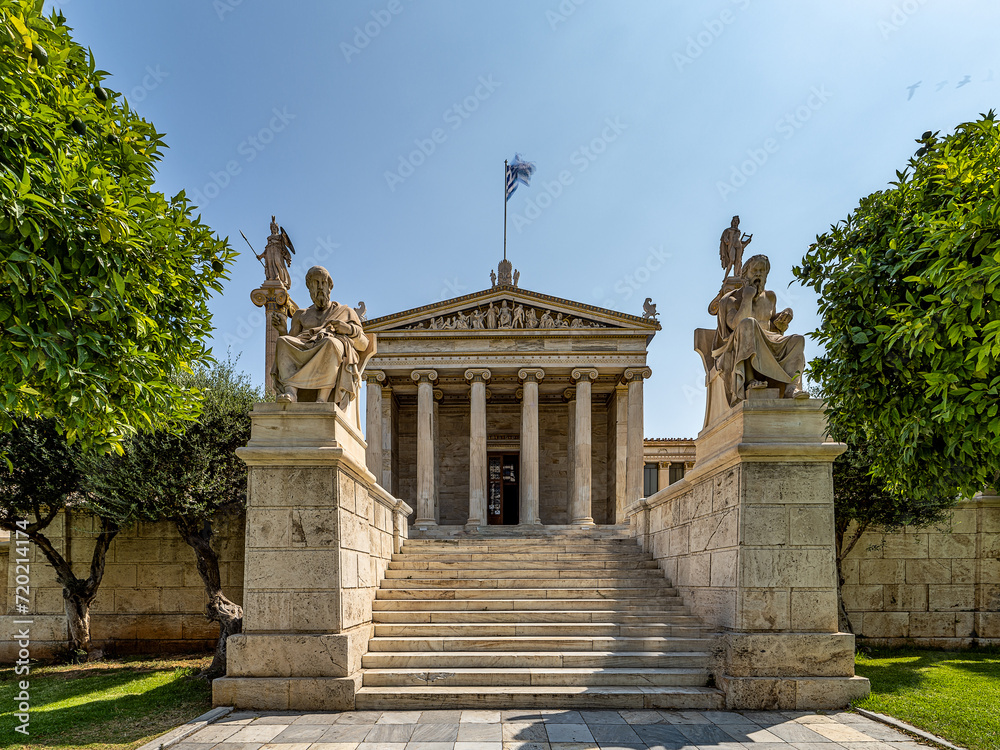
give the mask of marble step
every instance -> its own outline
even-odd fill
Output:
[[[507,709],[530,708],[565,709],[581,708],[600,709],[621,709],[628,708],[702,710],[721,710],[724,705],[722,692],[712,688],[689,686],[616,686],[484,687],[394,687],[361,687],[356,696],[356,710],[423,709]]]
[[[528,544],[521,542],[470,544],[416,544],[406,541],[403,545],[403,552],[418,554],[438,554],[447,555],[460,554],[501,555],[516,552],[530,553],[537,552],[577,553],[588,552],[608,554],[631,554],[642,553],[642,548],[634,542],[627,543],[591,542],[580,544],[568,544],[560,542],[547,542],[539,544]]]
[[[409,528],[409,540],[416,541],[479,542],[486,540],[510,539],[516,540],[573,539],[622,539],[635,541],[628,524],[604,525],[595,528],[583,529],[578,526],[566,525],[546,525],[537,526],[503,525],[485,525],[470,529],[463,525],[447,525],[418,528]]]
[[[455,668],[478,669],[598,669],[621,668],[627,669],[648,668],[708,668],[711,654],[707,649],[690,651],[643,651],[635,652],[613,651],[554,651],[490,652],[474,651],[468,652],[446,651],[370,651],[361,658],[364,669],[419,669],[439,671]],[[701,641],[701,647],[707,646],[709,641]]]
[[[638,587],[622,588],[618,587],[570,588],[564,586],[560,588],[474,588],[462,589],[450,588],[446,589],[426,588],[387,588],[383,586],[376,591],[376,599],[439,599],[443,600],[476,599],[570,599],[611,601],[633,599],[667,598],[676,594],[676,590],[663,587]]]
[[[589,570],[615,570],[623,572],[647,569],[656,571],[659,567],[654,559],[637,559],[625,562],[620,557],[604,560],[588,560],[578,561],[569,566],[555,566],[549,561],[494,559],[479,561],[457,561],[444,559],[429,561],[405,561],[397,554],[388,564],[388,570],[393,571],[407,570],[416,571],[451,571],[471,569],[496,571],[511,570],[575,570],[583,572]]]
[[[665,581],[663,574],[657,569],[622,570],[614,568],[610,569],[553,569],[546,567],[527,569],[523,567],[494,569],[461,567],[445,570],[416,570],[412,568],[396,569],[389,568],[384,576],[388,580],[402,579],[413,580],[446,580],[486,578],[493,579],[512,579],[536,576],[547,578],[577,579],[610,578],[627,580],[640,579],[644,580]]]
[[[709,645],[709,640],[704,638],[649,636],[644,637],[571,635],[560,636],[522,635],[496,637],[464,636],[442,636],[406,637],[372,637],[369,642],[369,652],[421,652],[477,651],[481,653],[536,651],[564,652],[568,651],[629,652],[653,651],[660,652],[701,650]]]
[[[677,598],[668,598],[661,601],[640,598],[616,599],[586,599],[571,597],[562,599],[532,598],[521,599],[501,598],[490,599],[472,598],[456,599],[400,597],[384,598],[377,596],[373,603],[373,611],[423,611],[427,610],[490,611],[577,610],[591,610],[597,607],[636,614],[669,611],[681,614],[690,614],[690,610]]]
[[[413,552],[405,550],[393,556],[393,560],[404,562],[456,561],[461,562],[485,562],[493,560],[502,561],[520,560],[557,562],[606,561],[622,561],[627,562],[652,560],[651,556],[641,552],[607,552],[595,550],[564,552],[549,550],[529,551],[506,551],[474,553],[465,551],[445,552]]]
[[[417,624],[440,623],[493,623],[497,624],[530,622],[535,623],[601,623],[614,622],[622,625],[663,624],[691,627],[701,627],[700,621],[695,616],[680,614],[675,610],[651,611],[647,614],[633,614],[627,611],[602,609],[598,610],[501,610],[485,611],[437,610],[432,608],[424,611],[408,609],[376,610],[373,614],[374,622],[388,624],[406,623]]]
[[[665,637],[700,638],[705,636],[706,630],[700,626],[682,625],[661,622],[642,624],[623,624],[612,622],[572,623],[551,623],[537,622],[515,623],[377,623],[374,627],[374,636],[380,638],[439,638],[460,637],[475,638],[529,636],[584,638],[597,637]]]
[[[707,669],[692,667],[688,668],[623,668],[601,669],[596,668],[540,669],[519,668],[511,669],[451,669],[443,671],[430,671],[419,669],[369,669],[364,671],[363,684],[370,687],[393,686],[401,687],[432,686],[438,687],[451,686],[457,687],[476,686],[608,686],[612,685],[655,686],[704,685],[708,678]]]
[[[590,589],[611,588],[626,591],[637,588],[647,589],[661,585],[663,595],[676,595],[676,589],[670,588],[662,577],[642,575],[626,578],[607,577],[565,578],[543,576],[528,578],[495,578],[491,577],[471,578],[438,578],[385,578],[380,586],[385,590],[402,589],[518,589],[560,588],[564,590],[573,589]]]

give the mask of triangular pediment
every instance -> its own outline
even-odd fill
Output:
[[[655,319],[640,317],[514,287],[502,285],[482,291],[369,320],[365,324],[365,331],[377,333],[393,331],[424,332],[463,332],[488,333],[492,331],[531,330],[560,330],[627,329],[653,332],[661,328]]]

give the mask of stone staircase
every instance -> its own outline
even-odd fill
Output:
[[[531,531],[507,526],[472,534],[444,527],[414,535],[393,558],[374,602],[374,633],[363,661],[363,686],[356,696],[356,709],[487,708],[722,708],[722,693],[708,685],[712,639],[700,622],[690,614],[648,553],[643,553],[622,526],[589,530],[550,526]]]

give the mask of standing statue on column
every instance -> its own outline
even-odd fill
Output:
[[[306,274],[306,284],[313,302],[311,307],[294,312],[289,331],[285,331],[286,317],[278,314],[272,317],[272,323],[279,333],[275,355],[274,377],[278,402],[297,402],[300,390],[315,391],[315,402],[333,402],[346,410],[349,402],[358,395],[363,370],[375,349],[364,332],[359,316],[351,307],[330,300],[333,281],[328,271],[320,266],[314,266]]]
[[[270,226],[270,232],[264,252],[255,256],[264,263],[266,281],[279,281],[285,289],[289,289],[291,285],[288,269],[291,265],[292,255],[295,251],[290,239],[284,229],[278,226],[272,214]]]
[[[801,377],[805,364],[803,335],[784,335],[793,317],[791,308],[776,311],[776,293],[765,289],[770,264],[766,255],[755,255],[748,260],[742,270],[744,284],[721,297],[718,314],[718,326],[711,354],[724,385],[730,407],[746,399],[748,389],[778,387],[780,397],[809,397],[801,388]]]
[[[732,217],[731,226],[723,231],[720,241],[720,256],[725,278],[731,269],[733,276],[740,276],[743,269],[742,257],[745,249],[752,239],[752,235],[742,234],[739,225],[740,219],[738,215]]]

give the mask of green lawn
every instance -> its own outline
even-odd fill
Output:
[[[954,652],[917,649],[881,649],[867,648],[856,657],[856,673],[870,679],[873,691],[869,698],[855,704],[859,707],[892,716],[971,750],[997,750],[1000,746],[1000,652],[983,650]]]
[[[14,701],[18,693],[17,681],[25,678],[15,675],[12,668],[0,669],[0,748],[35,750],[62,748],[69,750],[133,750],[153,738],[209,710],[211,689],[210,683],[190,676],[210,663],[210,658],[201,656],[138,657],[79,665],[33,667],[29,680],[32,706],[28,738],[14,731]]]

